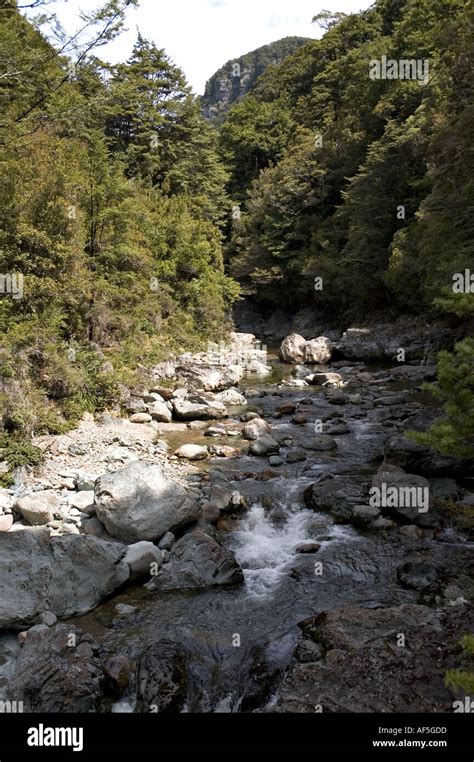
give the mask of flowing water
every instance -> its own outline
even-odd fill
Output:
[[[222,533],[220,540],[232,550],[244,571],[245,583],[239,587],[180,592],[150,592],[139,586],[131,586],[87,615],[73,621],[97,637],[106,652],[123,653],[135,661],[146,647],[164,637],[181,643],[186,651],[190,675],[189,711],[220,712],[249,711],[265,707],[272,699],[280,679],[292,656],[299,633],[298,623],[315,613],[352,604],[370,607],[414,602],[415,594],[400,587],[396,581],[396,568],[400,561],[400,545],[374,533],[366,534],[349,527],[335,526],[329,517],[307,509],[302,499],[303,490],[322,474],[340,472],[357,475],[373,473],[376,467],[371,462],[380,449],[380,426],[362,417],[350,421],[351,434],[338,436],[338,453],[308,453],[308,460],[282,469],[282,476],[265,481],[258,480],[258,473],[268,468],[268,461],[247,456],[234,460],[212,462],[202,467],[219,472],[252,504],[230,532]],[[308,411],[316,417],[323,400],[320,390],[285,390],[285,398],[271,396],[277,389],[276,383],[292,370],[273,359],[274,373],[264,381],[249,380],[243,387],[251,405],[257,405],[268,414],[286,399],[301,399],[313,395]],[[271,421],[274,431],[291,433],[297,442],[306,436],[299,427],[285,419]],[[136,614],[119,617],[114,608],[118,602],[136,605]],[[298,546],[309,542],[318,543],[321,547],[315,555],[297,553]],[[133,697],[125,696],[112,709],[117,712],[133,710]],[[187,431],[186,441],[197,441],[201,434]],[[240,473],[253,470],[255,477],[242,479]]]

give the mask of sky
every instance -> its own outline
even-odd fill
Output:
[[[322,32],[312,21],[313,16],[323,9],[334,11],[354,12],[371,6],[374,0],[140,0],[139,9],[128,9],[126,29],[111,45],[100,49],[99,56],[111,63],[123,62],[129,57],[138,29],[144,37],[151,40],[159,47],[164,49],[173,61],[182,69],[195,92],[202,94],[207,80],[225,63],[270,42],[289,36],[320,37]],[[100,7],[100,0],[59,0],[47,8],[56,13],[64,28],[72,34],[82,25],[78,16],[79,10],[90,11]]]

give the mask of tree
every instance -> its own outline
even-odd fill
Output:
[[[327,10],[323,10],[312,18],[312,23],[315,23],[322,28],[327,31],[339,24],[341,21],[347,17],[347,14],[340,12],[334,12]]]
[[[416,441],[430,446],[442,453],[468,460],[474,460],[474,339],[467,338],[455,345],[454,353],[441,352],[438,357],[438,384],[429,387],[434,395],[442,404],[445,413],[444,417],[435,422],[429,431],[424,433],[420,432],[413,435]]]

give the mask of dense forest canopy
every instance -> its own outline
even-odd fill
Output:
[[[451,291],[453,274],[472,265],[473,218],[471,212],[473,201],[473,80],[474,8],[467,0],[379,0],[367,12],[331,19],[323,39],[311,42],[260,77],[251,93],[232,108],[220,132],[221,151],[230,174],[229,192],[242,207],[241,225],[235,227],[229,251],[232,273],[243,283],[244,292],[263,302],[295,309],[303,302],[314,303],[314,277],[323,277],[324,287],[317,297],[318,306],[350,319],[378,309],[430,313],[434,300]],[[401,65],[399,74],[389,62]]]
[[[1,10],[0,77],[1,211],[0,232],[1,272],[20,277],[22,294],[6,293],[0,301],[2,383],[9,428],[54,429],[63,425],[50,399],[62,401],[62,415],[73,420],[85,409],[108,403],[117,390],[115,374],[101,371],[105,358],[124,370],[223,334],[238,287],[224,272],[222,252],[222,224],[229,216],[230,203],[225,194],[226,171],[218,158],[215,133],[202,116],[200,108],[183,75],[163,51],[139,35],[129,61],[112,67],[99,60],[96,44],[119,33],[128,1],[110,0],[90,20],[89,46],[73,55],[51,45],[35,25],[26,19],[13,1]]]
[[[341,325],[379,313],[473,316],[471,279],[474,228],[473,81],[474,7],[468,0],[378,0],[366,11],[350,15],[321,12],[314,19],[326,33],[317,41],[288,38],[227,64],[210,82],[234,73],[240,95],[221,123],[204,118],[203,105],[166,53],[139,33],[129,61],[112,66],[100,59],[100,48],[121,32],[127,8],[138,0],[110,0],[84,19],[82,42],[42,33],[48,2],[23,3],[9,0],[1,8],[0,65],[1,284],[0,317],[2,340],[0,351],[4,424],[9,431],[54,431],[70,425],[86,410],[107,406],[138,366],[166,357],[171,352],[219,340],[229,327],[232,306],[240,292],[262,306],[297,311],[303,304],[325,313]],[[462,354],[464,368],[472,364],[473,343],[467,338]],[[32,6],[45,13],[34,22],[23,14]],[[454,359],[443,358],[447,375]]]

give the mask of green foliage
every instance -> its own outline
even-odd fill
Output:
[[[458,670],[449,670],[445,679],[446,685],[456,691],[462,691],[467,695],[472,695],[474,692],[474,672],[456,669]],[[465,635],[461,641],[462,648],[466,656],[474,657],[474,635]]]
[[[318,295],[318,306],[348,321],[375,311],[430,313],[450,306],[439,301],[448,298],[454,273],[467,269],[473,258],[473,217],[471,212],[474,202],[472,135],[473,129],[472,66],[474,50],[474,8],[467,0],[378,0],[368,10],[346,16],[323,11],[316,19],[328,28],[322,39],[307,44],[259,77],[251,92],[230,110],[221,129],[221,152],[230,174],[229,194],[242,205],[242,225],[235,225],[227,254],[232,272],[240,278],[245,294],[279,307],[282,299],[277,283],[285,282],[285,300],[291,308],[314,302],[313,276],[324,277],[324,291]],[[369,63],[382,57],[429,62],[429,79],[371,79]],[[313,197],[322,176],[325,180],[316,204]],[[306,134],[306,150],[302,150],[302,134]],[[457,294],[457,305],[468,300]]]
[[[0,294],[0,384],[3,428],[15,436],[66,431],[85,414],[118,404],[121,384],[134,378],[136,367],[164,359],[168,353],[199,347],[209,339],[219,340],[228,328],[230,310],[239,288],[224,271],[221,228],[231,205],[225,193],[226,172],[217,155],[216,134],[203,117],[181,71],[173,65],[164,52],[139,36],[129,62],[111,67],[92,56],[92,43],[78,48],[72,77],[71,62],[11,5],[2,12],[0,40],[0,146],[0,272],[23,277],[21,299],[8,292]],[[98,44],[118,34],[128,0],[110,0],[84,20],[92,35],[99,26]]]
[[[11,470],[22,466],[33,465],[38,465],[42,463],[44,458],[43,452],[39,448],[32,446],[29,442],[22,440],[17,440],[0,436],[0,450],[1,456],[7,463]]]
[[[28,441],[24,439],[12,438],[4,435],[0,437],[0,461],[5,461],[9,470],[5,473],[0,473],[0,487],[10,488],[14,482],[14,472],[16,468],[24,466],[35,466],[41,464],[44,459],[44,454],[40,449],[34,446]]]
[[[474,339],[467,338],[455,345],[454,353],[441,352],[438,357],[438,383],[428,387],[443,406],[445,417],[435,422],[429,431],[414,433],[413,437],[417,442],[428,445],[444,454],[450,454],[467,459],[474,459]]]

